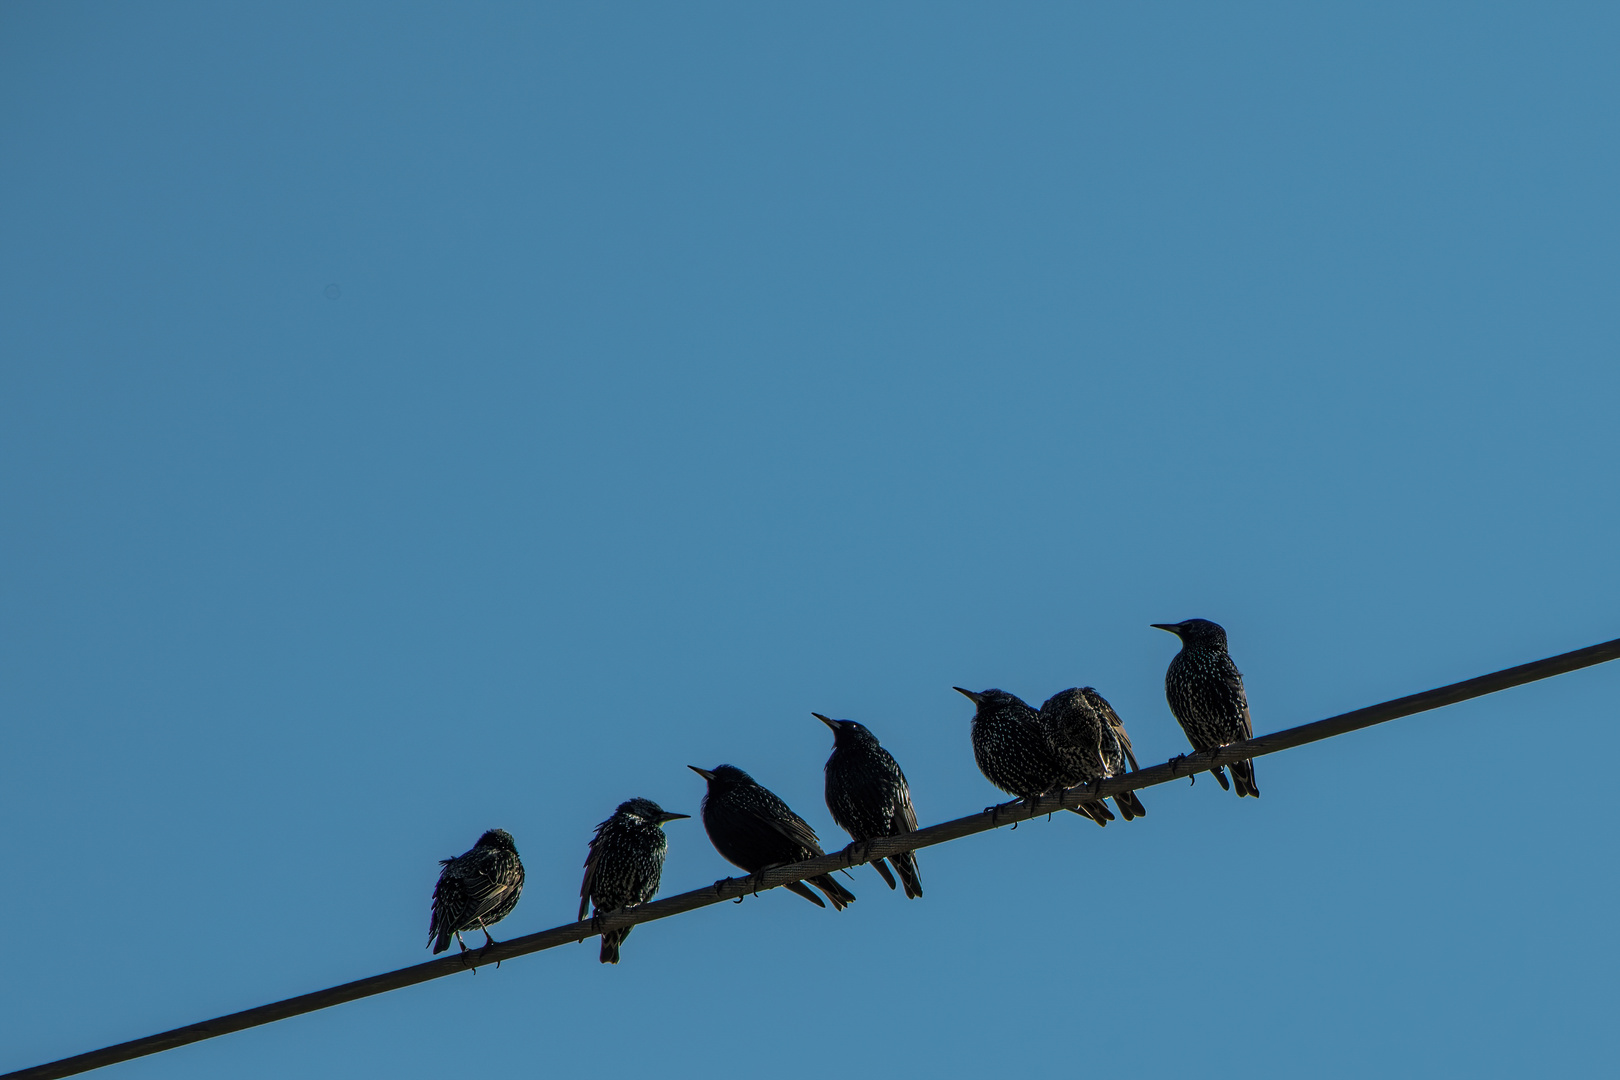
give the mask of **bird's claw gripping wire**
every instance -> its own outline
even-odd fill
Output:
[[[463,966],[471,970],[476,974],[477,965],[468,959],[468,953],[472,951],[465,944],[458,931],[455,936],[460,949],[458,957]]]
[[[486,944],[477,951],[480,953],[487,950],[494,945],[499,944],[490,934],[487,928],[480,919],[478,928],[485,934],[486,940]],[[501,962],[498,958],[496,962],[497,969],[499,969]]]
[[[870,856],[872,845],[870,840],[855,841],[846,846],[844,853],[845,857],[849,859],[851,865],[860,865],[871,861]]]

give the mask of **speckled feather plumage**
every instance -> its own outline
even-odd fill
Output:
[[[654,801],[643,798],[634,798],[621,803],[610,818],[598,825],[590,844],[581,888],[579,918],[583,920],[591,907],[597,916],[650,901],[658,891],[667,850],[667,838],[661,823],[666,814]],[[620,947],[633,928],[627,927],[602,933],[599,958],[602,963],[619,963]]]
[[[976,712],[971,724],[971,739],[976,762],[982,774],[998,789],[1021,798],[1031,798],[1051,790],[1058,782],[1060,770],[1048,747],[1035,710],[1013,694],[992,687],[975,696]]]
[[[905,776],[899,765],[865,726],[853,721],[823,719],[835,732],[835,745],[825,765],[825,799],[833,820],[857,842],[915,832],[918,823]],[[917,898],[923,894],[914,853],[904,852],[889,858],[902,881],[907,898]],[[882,858],[871,862],[892,890],[896,884]]]
[[[976,761],[983,775],[1001,790],[1029,800],[1058,787],[1061,770],[1051,751],[1036,711],[1015,695],[994,688],[976,693],[957,687],[958,691],[974,702],[976,710],[971,726],[971,739]],[[1103,826],[1114,817],[1102,802],[1089,802],[1068,809]]]
[[[1160,624],[1180,636],[1183,646],[1170,663],[1166,673],[1165,688],[1168,705],[1195,750],[1204,751],[1252,738],[1253,728],[1242,677],[1228,653],[1226,633],[1218,624],[1200,618],[1176,624]],[[1251,761],[1242,761],[1231,766],[1239,795],[1259,796]],[[1223,787],[1228,786],[1223,771],[1213,770]]]
[[[800,862],[825,854],[813,829],[772,792],[755,782],[745,771],[729,765],[719,765],[707,779],[708,790],[702,802],[701,819],[713,845],[723,857],[751,874],[770,868]],[[827,874],[806,880],[824,893],[839,911],[856,897]],[[789,883],[786,888],[820,906],[825,906],[804,881]]]
[[[518,902],[524,882],[524,871],[512,837],[503,830],[495,829],[484,833],[473,848],[459,856],[441,860],[442,869],[433,894],[429,942],[435,954],[445,951],[451,938],[473,929],[482,929],[486,932],[510,913]]]
[[[1060,771],[1059,784],[1066,787],[1124,774],[1126,761],[1135,769],[1134,753],[1122,722],[1113,708],[1093,687],[1070,688],[1052,696],[1041,707],[1038,717]],[[1126,820],[1145,815],[1145,808],[1133,792],[1125,792],[1113,798]]]

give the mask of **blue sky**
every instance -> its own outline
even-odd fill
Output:
[[[570,920],[591,828],[632,794],[695,814],[703,786],[684,766],[742,765],[840,844],[820,796],[829,735],[810,710],[864,721],[905,766],[924,823],[980,809],[995,795],[973,766],[962,686],[1002,686],[1031,699],[1091,683],[1119,708],[1146,763],[1186,748],[1161,695],[1174,640],[1147,625],[1202,615],[1225,624],[1263,732],[1617,636],[1620,15],[1609,5],[763,6],[57,5],[0,8],[0,642],[2,923],[13,928],[0,1000],[0,1067],[16,1068],[421,960],[436,862],[498,825],[516,836],[529,884],[502,937]],[[116,1067],[121,1077],[443,1076],[468,1062],[501,1071],[699,1076],[750,1064],[787,1077],[1082,1071],[1172,1077],[1606,1073],[1616,947],[1612,780],[1572,765],[1614,759],[1617,670],[1599,668],[1261,760],[1259,802],[1184,783],[1143,793],[1149,817],[1100,829],[1074,818],[976,837],[922,853],[925,898],[908,903],[863,869],[840,915],[777,892],[636,930],[617,969],[576,946]],[[673,823],[666,893],[727,874],[696,822]]]

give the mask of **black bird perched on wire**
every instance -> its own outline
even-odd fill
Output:
[[[578,918],[583,921],[589,908],[594,904],[594,918],[649,901],[658,891],[668,843],[662,825],[669,821],[687,818],[691,815],[666,812],[653,801],[637,797],[621,803],[610,818],[598,825],[587,856]],[[634,927],[602,931],[599,962],[618,964],[620,946]]]
[[[825,767],[825,801],[835,822],[853,837],[852,847],[880,838],[915,832],[917,821],[906,778],[898,764],[864,725],[851,720],[836,720],[815,712],[811,714],[834,731],[835,745]],[[918,898],[923,894],[914,852],[902,852],[889,858],[902,881],[907,898]],[[884,858],[871,861],[892,891],[897,886]]]
[[[1219,624],[1203,619],[1192,619],[1174,624],[1150,624],[1156,628],[1176,634],[1182,641],[1182,649],[1172,660],[1166,673],[1166,696],[1170,708],[1196,751],[1204,751],[1253,738],[1252,723],[1241,675],[1228,653],[1226,632]],[[1259,797],[1252,761],[1244,760],[1231,764],[1237,795]],[[1231,789],[1223,769],[1219,766],[1211,770],[1223,789]]]
[[[977,764],[984,776],[1002,790],[1029,801],[1059,786],[1060,768],[1050,749],[1036,711],[1014,695],[993,687],[980,693],[953,686],[977,706],[971,729],[971,739]],[[1087,802],[1076,808],[1067,808],[1102,825],[1114,818],[1103,802]]]
[[[1046,700],[1038,715],[1060,770],[1060,785],[1066,787],[1124,774],[1127,759],[1134,772],[1136,763],[1130,741],[1115,710],[1093,687],[1067,689]],[[1128,791],[1114,795],[1114,801],[1126,820],[1145,815],[1145,808],[1134,792]]]
[[[824,854],[814,830],[776,795],[753,780],[745,771],[724,763],[711,770],[688,766],[707,781],[709,787],[700,807],[701,819],[714,847],[724,858],[753,875],[775,867],[801,862]],[[822,900],[808,887],[813,883],[839,911],[857,898],[827,874],[808,879],[789,883],[784,887],[824,908]]]
[[[441,860],[442,869],[433,894],[429,943],[434,954],[445,952],[453,935],[464,953],[467,947],[461,937],[462,932],[477,929],[486,933],[486,946],[495,943],[487,929],[508,915],[517,904],[524,882],[524,871],[511,834],[501,829],[491,829],[482,835],[472,849],[459,856]]]

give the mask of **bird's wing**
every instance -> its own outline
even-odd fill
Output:
[[[590,904],[590,894],[598,864],[601,847],[602,833],[607,823],[603,823],[590,843],[588,855],[584,865],[585,870],[580,893],[581,900],[577,919],[582,920],[586,917]]]
[[[774,803],[779,813],[758,816],[757,820],[788,840],[819,855],[822,851],[818,838],[812,827],[772,793],[762,787],[758,790],[766,803]]]
[[[907,833],[916,831],[918,824],[908,785],[902,773],[892,821],[898,833]]]
[[[1099,702],[1107,711],[1107,703],[1090,688],[1074,688],[1053,696],[1042,707],[1037,724],[1055,758],[1071,754],[1090,753],[1093,757],[1096,775],[1107,775],[1107,756],[1104,746],[1104,714],[1097,707]]]
[[[1118,714],[1102,696],[1094,690],[1089,690],[1087,696],[1097,710],[1119,744],[1133,772],[1138,769],[1131,741]]]
[[[501,865],[502,861],[496,853],[477,850],[462,858],[453,869],[467,906],[464,922],[474,922],[495,909],[519,882],[509,870]]]
[[[887,750],[879,746],[874,749],[870,765],[864,770],[866,782],[893,792],[893,799],[888,809],[889,821],[882,821],[881,812],[877,816],[879,820],[873,823],[880,827],[893,826],[893,832],[884,831],[884,835],[911,832],[917,830],[917,821],[907,781],[898,763]]]
[[[1240,673],[1236,667],[1228,661],[1225,683],[1230,693],[1235,711],[1245,740],[1253,738],[1252,720],[1246,698],[1246,694]]]

